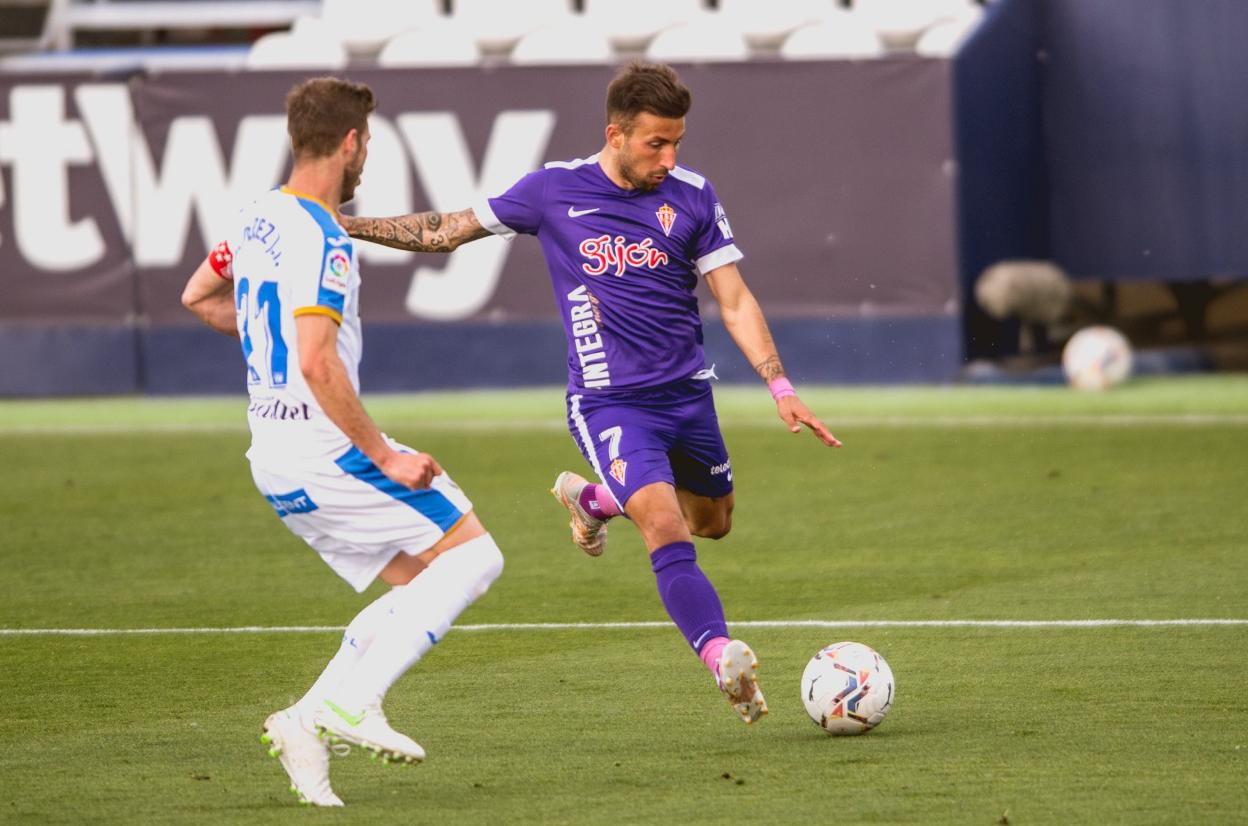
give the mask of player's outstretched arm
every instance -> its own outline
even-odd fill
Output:
[[[719,306],[724,324],[734,341],[763,380],[768,383],[777,404],[778,414],[792,433],[799,433],[803,425],[808,428],[825,444],[837,448],[842,444],[805,405],[798,397],[785,376],[784,369],[760,306],[746,284],[735,264],[729,264],[710,271],[706,276],[708,285]]]
[[[220,273],[214,263],[214,256],[219,255],[219,251],[215,250],[199,266],[190,277],[181,296],[182,304],[214,330],[228,336],[238,338],[232,279]]]
[[[472,209],[451,213],[424,212],[385,218],[360,217],[340,215],[338,220],[352,237],[398,249],[417,252],[450,252],[465,243],[492,235],[480,223]]]
[[[365,455],[390,479],[411,489],[428,488],[434,476],[443,473],[435,458],[427,454],[399,452],[390,446],[364,408],[337,353],[337,321],[327,316],[316,314],[306,314],[295,317],[301,371],[322,410]]]

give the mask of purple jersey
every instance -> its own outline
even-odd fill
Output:
[[[608,178],[594,156],[583,160],[551,163],[521,179],[505,193],[474,208],[481,225],[506,239],[520,233],[537,235],[545,255],[568,341],[569,386],[572,391],[595,393],[655,387],[686,379],[705,367],[701,323],[694,291],[698,276],[743,258],[711,184],[702,176],[678,165],[654,191],[623,190]]]

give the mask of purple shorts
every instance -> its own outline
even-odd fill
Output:
[[[719,498],[733,491],[731,464],[719,428],[709,381],[690,379],[660,388],[607,394],[567,394],[568,426],[581,452],[621,506],[641,487],[656,482],[666,482],[700,496]]]

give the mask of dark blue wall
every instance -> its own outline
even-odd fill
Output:
[[[361,381],[364,391],[377,392],[564,384],[567,380],[564,335],[560,322],[430,325],[366,324]],[[770,325],[789,374],[799,383],[885,383],[941,380],[961,347],[957,317],[891,317],[876,319],[780,320]],[[154,394],[243,393],[243,362],[237,341],[203,328],[163,328],[140,333],[145,390]],[[707,359],[724,382],[746,383],[759,381],[721,324],[708,322],[705,329]],[[131,392],[139,388],[133,385],[95,392]],[[55,386],[40,389],[42,395],[61,393]],[[9,391],[0,383],[0,394]]]
[[[973,286],[980,273],[994,262],[1011,258],[1044,258],[1048,256],[1047,195],[1041,115],[1041,67],[1038,4],[1032,0],[1003,0],[989,7],[983,23],[955,57],[955,143],[959,163],[958,224],[962,277],[963,331],[967,358],[985,357],[1017,347],[1017,325],[999,323],[987,316],[974,301]]]
[[[959,225],[966,354],[972,358],[1016,351],[1017,327],[988,319],[973,301],[973,284],[986,267],[1005,258],[1052,259],[1076,279],[1184,282],[1223,277],[1248,278],[1248,44],[1248,3],[1243,0],[1002,0],[990,6],[983,24],[955,60],[955,117],[960,176]]]
[[[1221,276],[1248,277],[1248,56],[1248,2],[1237,0],[1047,0],[1043,4],[1043,106],[1049,188],[1050,245],[1053,258],[1075,277],[1185,281]]]
[[[70,325],[0,324],[0,396],[37,396],[123,394],[136,392],[141,389],[139,337],[133,328],[114,326]]]

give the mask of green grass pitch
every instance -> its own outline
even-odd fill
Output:
[[[257,741],[264,716],[300,695],[338,644],[335,631],[267,632],[290,625],[341,628],[372,594],[358,597],[282,526],[249,482],[242,398],[0,402],[0,698],[0,823],[814,824],[1223,824],[1248,819],[1248,378],[1137,381],[1109,394],[1076,394],[1060,388],[814,388],[802,395],[846,444],[836,452],[783,430],[763,389],[723,388],[717,395],[738,489],[734,531],[724,541],[699,543],[700,558],[739,633],[757,649],[772,714],[750,729],[738,722],[673,627],[505,628],[508,623],[639,623],[665,620],[636,530],[617,522],[606,557],[587,559],[569,543],[565,517],[546,491],[559,470],[584,464],[563,428],[559,390],[367,398],[371,410],[391,435],[435,454],[468,492],[508,558],[502,579],[460,622],[480,628],[455,631],[390,692],[388,715],[430,752],[424,766],[384,767],[356,755],[332,760],[332,778],[345,810],[306,811],[285,791],[285,775]],[[862,738],[827,738],[806,717],[797,694],[800,671],[816,648],[841,638],[863,641],[884,653],[897,676],[897,701],[882,727]],[[1198,618],[1242,621],[1219,625],[1011,626],[915,624],[967,620],[1166,620]],[[14,633],[36,629],[214,629],[246,627],[254,633],[57,635]],[[846,623],[828,628],[779,623],[798,619]]]

